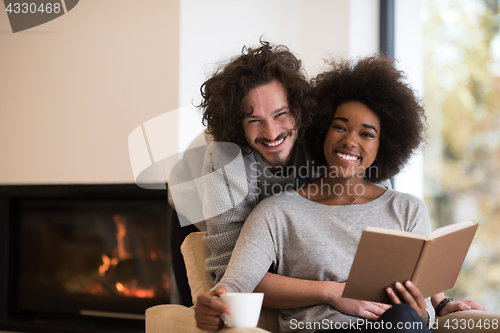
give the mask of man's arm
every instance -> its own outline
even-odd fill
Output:
[[[256,176],[252,174],[251,165],[253,155],[243,155],[243,160],[232,159],[232,151],[227,152],[226,143],[212,142],[205,157],[203,169],[204,192],[203,207],[205,217],[207,224],[207,231],[203,240],[212,253],[207,257],[205,268],[210,273],[211,281],[214,285],[218,283],[224,274],[242,227],[248,216],[256,206],[258,197],[255,184]]]
[[[438,315],[443,316],[450,313],[458,311],[478,310],[487,311],[483,307],[478,304],[475,300],[463,300],[461,301],[452,301],[448,303],[443,307]],[[439,293],[432,296],[431,299],[433,307],[436,308],[440,303],[442,301],[446,298],[444,293]]]

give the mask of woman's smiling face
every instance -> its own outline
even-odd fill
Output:
[[[377,156],[380,140],[380,121],[378,116],[363,103],[355,101],[351,101],[342,104],[337,108],[334,117],[326,134],[324,144],[324,153],[331,172],[335,172],[340,177],[344,178],[364,175],[364,171],[374,162]]]

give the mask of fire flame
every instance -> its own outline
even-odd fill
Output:
[[[122,283],[118,282],[117,282],[115,286],[118,291],[126,296],[130,297],[147,298],[153,298],[154,296],[154,290],[150,289],[141,289],[136,287],[128,289],[130,288],[125,287]]]
[[[102,253],[101,258],[103,262],[103,263],[99,268],[99,274],[100,276],[104,276],[106,271],[109,270],[109,269],[111,262],[110,258],[105,254],[103,254]]]
[[[127,220],[126,216],[119,214],[114,214],[113,218],[116,228],[116,237],[117,245],[111,257],[104,253],[101,256],[102,263],[98,268],[98,275],[105,278],[109,275],[113,277],[114,270],[117,265],[121,261],[133,258],[138,255],[128,249],[126,245],[126,239],[128,235],[127,224]],[[169,293],[171,286],[169,274],[165,273],[161,275],[161,281],[158,281],[157,285],[152,286],[147,289],[143,286],[139,286],[138,280],[115,282],[116,293],[127,297],[148,298],[154,298],[159,289],[163,288]],[[92,294],[101,294],[110,291],[100,282],[98,282],[87,290]],[[155,249],[149,249],[149,254],[144,253],[152,261],[160,260],[161,254]]]
[[[99,275],[101,276],[105,276],[106,271],[108,271],[111,266],[116,266],[118,263],[118,259],[116,258],[110,259],[106,254],[102,254],[101,257],[103,263],[99,268]]]

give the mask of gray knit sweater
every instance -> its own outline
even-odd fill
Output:
[[[314,164],[308,157],[302,144],[297,144],[295,153],[294,162],[291,168],[283,169],[272,174],[264,164],[260,155],[256,152],[243,155],[244,170],[224,167],[229,164],[235,154],[227,151],[227,145],[212,143],[204,162],[204,174],[213,176],[204,177],[205,194],[204,192],[203,207],[207,224],[207,230],[204,241],[211,251],[211,255],[206,259],[205,268],[210,274],[212,284],[216,284],[223,276],[242,227],[246,219],[260,201],[271,195],[279,193],[285,190],[300,186],[318,176],[314,170]],[[215,173],[218,169],[223,171]],[[232,207],[228,210],[224,207]],[[218,214],[222,209],[223,213]]]
[[[346,282],[362,231],[368,226],[374,226],[406,231],[428,236],[431,230],[427,209],[421,200],[413,196],[388,189],[382,196],[366,204],[343,206],[327,206],[310,201],[302,197],[292,190],[265,199],[253,210],[243,227],[226,272],[219,285],[225,285],[230,292],[251,292],[270,268],[272,272],[289,277],[311,280],[326,280],[338,282]],[[310,307],[282,310],[279,319],[281,332],[313,332],[307,329],[300,330],[298,323],[319,323],[325,320],[337,322],[354,321],[358,319],[341,313],[327,303]],[[429,324],[434,321],[434,310],[428,298]]]

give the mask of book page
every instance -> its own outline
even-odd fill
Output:
[[[365,230],[370,232],[377,233],[392,235],[397,235],[402,237],[406,237],[420,239],[425,239],[424,237],[418,234],[404,231],[377,227],[373,227],[369,226]]]
[[[462,266],[478,226],[477,224],[472,224],[465,228],[451,233],[445,234],[435,239],[426,242],[424,251],[429,253],[416,269],[416,275],[412,280],[422,293],[424,298],[453,288]]]
[[[448,234],[461,229],[466,228],[473,225],[473,223],[469,221],[463,221],[465,222],[455,223],[441,227],[433,231],[429,237],[429,239],[434,239],[441,236]]]
[[[425,240],[420,238],[404,237],[384,233],[372,232],[367,228],[362,234],[350,273],[344,290],[343,297],[379,302],[390,303],[388,296],[386,295],[385,288],[394,286],[395,282],[404,282],[412,277]]]

